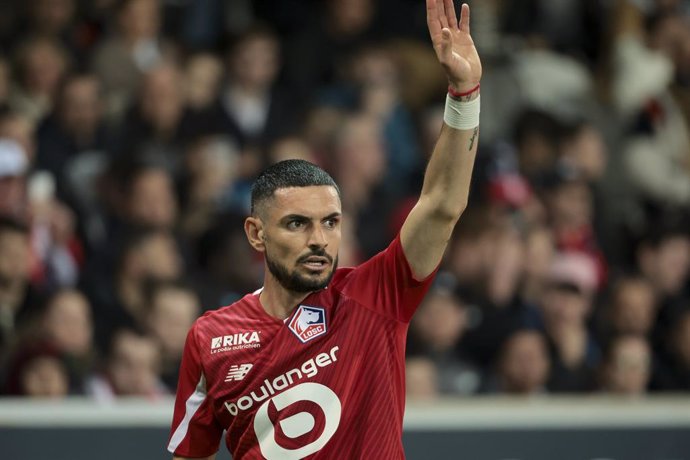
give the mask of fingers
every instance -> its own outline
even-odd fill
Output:
[[[454,6],[453,0],[444,0],[444,5],[445,13],[449,27],[453,30],[458,30],[458,22]]]
[[[438,18],[443,28],[448,28],[450,27],[446,12],[444,2],[447,0],[436,0],[437,2],[437,10]]]
[[[426,4],[427,8],[427,22],[430,33],[433,38],[441,34],[441,30],[442,26],[438,18],[439,14],[437,10],[437,0],[427,0]]]
[[[461,8],[460,26],[460,30],[470,34],[470,9],[468,4],[463,4]]]

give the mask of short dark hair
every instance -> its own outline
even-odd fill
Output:
[[[333,178],[325,171],[314,164],[304,160],[292,159],[288,159],[274,164],[263,171],[258,177],[252,186],[251,191],[251,213],[254,215],[259,205],[264,201],[272,197],[275,191],[282,188],[297,187],[320,186],[330,186],[335,188],[340,198],[340,190]]]

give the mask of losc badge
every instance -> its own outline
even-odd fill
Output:
[[[326,322],[326,316],[324,308],[300,305],[290,321],[288,327],[298,338],[303,344],[313,339],[326,333],[327,329]]]

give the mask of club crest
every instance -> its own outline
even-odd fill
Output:
[[[288,326],[291,331],[299,338],[303,344],[313,339],[326,333],[327,328],[325,311],[323,308],[300,305],[291,320]]]

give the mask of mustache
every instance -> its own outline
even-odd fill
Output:
[[[297,263],[299,263],[306,262],[308,258],[313,256],[322,257],[326,258],[331,264],[333,263],[333,259],[330,255],[326,253],[324,249],[319,249],[317,250],[313,250],[309,253],[298,258]]]

